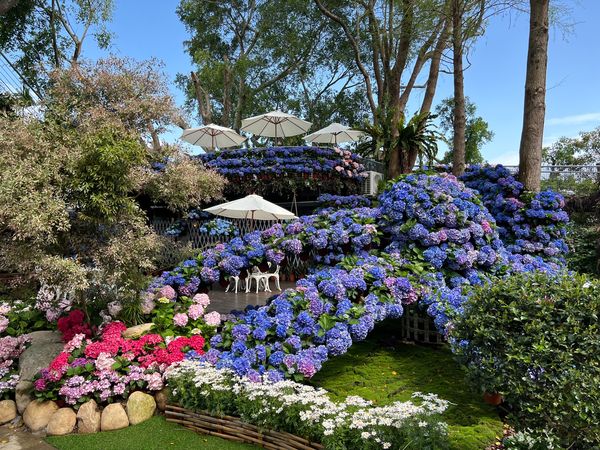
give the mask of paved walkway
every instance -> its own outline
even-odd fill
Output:
[[[55,448],[46,442],[42,437],[33,435],[23,427],[25,426],[17,427],[8,424],[0,426],[0,449],[5,450],[55,450]]]
[[[272,286],[272,292],[262,292],[256,293],[255,291],[250,293],[240,292],[236,293],[232,292],[224,292],[224,288],[217,284],[215,284],[213,289],[208,294],[212,302],[207,309],[209,311],[216,311],[223,314],[227,314],[233,310],[242,310],[248,305],[264,305],[271,296],[277,295],[281,293]],[[295,283],[284,281],[280,283],[282,290],[294,287]]]

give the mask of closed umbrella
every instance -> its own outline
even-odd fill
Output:
[[[258,195],[252,194],[243,198],[204,209],[204,211],[220,216],[231,218],[258,220],[274,220],[293,219],[297,217],[291,212],[277,205],[266,200]]]
[[[184,130],[181,139],[191,144],[200,146],[208,150],[213,150],[217,148],[224,148],[238,146],[246,140],[246,138],[238,134],[232,129],[213,124],[203,126]]]
[[[364,134],[363,132],[351,129],[350,127],[337,123],[332,123],[332,124],[305,137],[306,142],[311,142],[331,144],[337,145],[337,143],[358,141]]]
[[[273,111],[268,113],[252,117],[242,120],[242,125],[241,130],[251,133],[258,136],[268,137],[281,138],[303,134],[310,128],[311,123],[303,120],[295,116],[279,111]]]

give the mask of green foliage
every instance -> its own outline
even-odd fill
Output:
[[[552,277],[543,274],[513,275],[503,280],[498,279],[477,289],[465,308],[465,314],[456,320],[453,336],[457,355],[466,366],[470,379],[484,390],[501,393],[511,408],[509,419],[519,431],[528,427],[538,431],[547,430],[559,438],[563,447],[577,449],[587,449],[600,443],[600,428],[598,420],[600,416],[600,358],[598,352],[600,341],[600,283],[579,275],[568,274]]]
[[[176,424],[168,422],[161,416],[156,416],[142,423],[115,431],[90,434],[73,434],[65,436],[56,436],[48,437],[47,441],[53,446],[60,450],[96,450],[117,449],[140,450],[163,450],[168,448],[179,449],[220,450],[249,450],[258,448],[251,445],[232,442],[210,436],[197,434]]]
[[[489,124],[481,117],[476,115],[477,109],[475,104],[467,97],[465,99],[466,124],[465,135],[466,140],[465,145],[465,160],[466,164],[480,164],[484,163],[484,159],[481,153],[482,147],[493,139],[494,133],[489,128]],[[454,99],[451,97],[443,100],[436,108],[436,113],[440,120],[440,125],[444,134],[443,137],[444,142],[450,146],[452,141],[454,110]],[[450,164],[453,160],[453,153],[451,148],[444,155],[442,159],[443,163]]]
[[[409,400],[414,392],[431,392],[449,401],[450,405],[441,418],[449,425],[450,448],[454,450],[479,450],[488,446],[498,437],[502,435],[502,423],[496,411],[481,400],[481,395],[464,382],[464,373],[454,359],[452,354],[447,347],[428,347],[403,344],[393,337],[398,334],[399,320],[389,320],[376,327],[366,341],[355,343],[346,354],[326,362],[321,370],[311,380],[311,384],[328,389],[336,399],[342,399],[348,395],[359,395],[380,405]]]
[[[225,1],[217,2],[199,2],[191,0],[180,0],[177,14],[190,33],[190,39],[184,43],[194,64],[196,80],[180,73],[177,83],[186,91],[188,107],[197,106],[201,120],[239,128],[242,118],[277,108],[301,114],[318,125],[327,119],[329,124],[334,118],[350,124],[360,118],[366,103],[361,89],[355,89],[356,70],[352,66],[351,53],[347,44],[330,45],[331,39],[335,34],[330,24],[317,10],[313,3],[302,0],[263,0],[252,2]]]
[[[4,271],[31,274],[40,282],[74,294],[74,301],[90,315],[98,313],[108,302],[119,301],[126,307],[124,313],[134,322],[140,319],[135,309],[139,291],[146,285],[147,275],[156,269],[156,259],[164,249],[165,241],[152,230],[137,198],[143,194],[178,210],[197,206],[202,202],[219,196],[226,180],[180,153],[177,147],[148,148],[144,143],[149,130],[159,132],[174,120],[176,109],[166,87],[164,78],[152,69],[150,62],[138,63],[111,58],[94,64],[79,64],[76,69],[56,72],[42,108],[43,118],[11,118],[0,115],[0,235],[0,265]],[[155,170],[155,162],[160,162],[164,170]]]
[[[0,49],[10,53],[16,57],[15,64],[30,86],[41,92],[49,87],[49,76],[52,70],[66,67],[75,62],[81,53],[86,37],[92,36],[100,49],[107,49],[111,40],[111,35],[106,26],[112,17],[113,7],[113,0],[19,0],[0,21]]]
[[[72,170],[72,176],[69,180],[69,189],[71,198],[79,207],[80,213],[95,221],[111,224],[118,220],[124,214],[135,214],[136,204],[129,195],[133,188],[133,180],[129,175],[132,169],[144,163],[146,151],[139,141],[130,136],[120,134],[110,129],[100,129],[97,133],[82,137],[82,143],[83,151]]]
[[[566,256],[568,266],[570,269],[580,273],[585,273],[596,276],[600,275],[600,225],[598,222],[598,218],[592,215],[586,215],[589,216],[577,221],[575,220],[570,223],[567,235],[567,241],[569,248],[569,252]]]
[[[37,287],[35,283],[19,284],[15,286],[0,283],[0,305],[5,303],[11,307],[11,311],[5,316],[9,319],[9,324],[4,333],[8,335],[16,337],[33,331],[46,330],[52,327],[45,319],[43,313],[33,308],[36,300]]]
[[[357,152],[365,156],[389,161],[392,151],[400,151],[404,158],[411,151],[415,151],[422,166],[424,159],[427,164],[432,164],[437,152],[437,141],[440,134],[431,128],[435,127],[432,122],[435,117],[428,112],[417,113],[407,121],[403,114],[398,122],[394,125],[393,112],[389,111],[386,115],[380,114],[379,120],[374,124],[367,124],[361,129],[372,138],[369,142],[359,145]],[[395,137],[394,130],[398,133]]]

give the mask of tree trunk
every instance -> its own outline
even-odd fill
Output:
[[[453,26],[453,57],[454,101],[453,134],[453,165],[452,170],[454,175],[459,176],[463,174],[465,169],[465,149],[466,119],[464,89],[462,24],[462,0],[453,0],[453,8],[452,12]]]
[[[530,0],[530,25],[524,103],[524,114],[519,156],[519,179],[524,185],[525,190],[537,192],[540,190],[543,134],[545,115],[545,100],[549,28],[548,24],[549,18],[549,0]]]
[[[198,103],[198,111],[200,115],[204,126],[213,123],[212,111],[212,107],[209,94],[202,88],[200,81],[193,70],[191,73],[191,78],[194,88],[196,99]]]
[[[0,16],[6,15],[12,9],[19,3],[19,0],[0,0]]]

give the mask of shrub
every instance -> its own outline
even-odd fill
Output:
[[[509,419],[519,431],[528,427],[537,430],[547,430],[558,437],[564,447],[575,449],[587,449],[600,443],[600,428],[598,420],[600,416],[600,357],[598,350],[600,343],[600,283],[579,275],[567,274],[552,276],[537,273],[526,275],[514,275],[477,288],[466,305],[464,315],[457,318],[452,335],[454,350],[466,367],[471,380],[487,391],[501,393],[511,408]]]
[[[507,249],[514,254],[518,254],[539,256],[548,261],[564,263],[563,257],[568,251],[565,241],[568,214],[563,210],[564,204],[563,196],[551,190],[542,191],[536,194],[523,191],[523,186],[510,171],[501,165],[493,166],[471,166],[461,178],[467,187],[477,190],[480,194],[484,204],[495,219],[498,226],[498,231]]]
[[[364,167],[361,163],[360,157],[346,150],[306,146],[290,147],[245,148],[206,154],[200,157],[208,168],[212,168],[230,181],[225,191],[230,195],[244,195],[252,193],[263,194],[283,194],[287,195],[308,193],[333,192],[353,193],[357,192],[364,177]]]

